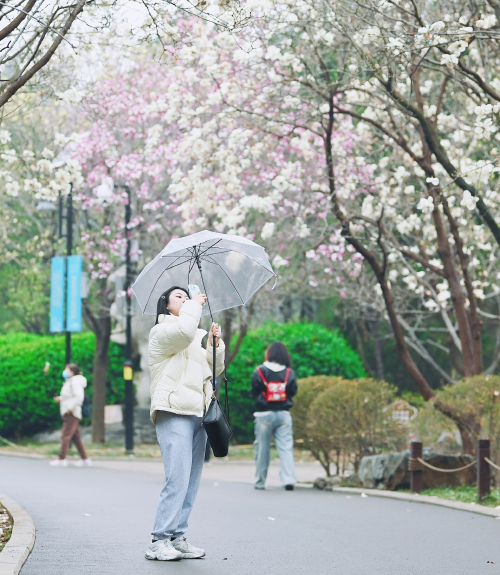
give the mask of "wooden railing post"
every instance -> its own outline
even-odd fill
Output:
[[[422,458],[422,442],[412,441],[411,444],[411,448],[410,475],[410,488],[411,492],[416,493],[421,493],[423,489],[423,471],[421,465],[417,462],[417,458]]]
[[[490,495],[490,467],[485,458],[490,458],[490,439],[478,439],[477,462],[477,496],[479,504],[486,496]]]

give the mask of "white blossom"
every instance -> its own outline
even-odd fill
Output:
[[[474,210],[476,206],[477,200],[478,202],[478,197],[474,197],[468,190],[464,190],[463,197],[460,203],[460,205],[464,207],[469,210]]]
[[[11,136],[8,130],[3,129],[1,130],[0,131],[0,144],[4,145],[11,141]]]
[[[279,268],[288,265],[288,261],[279,255],[277,255],[273,258],[272,262],[274,266],[274,267]]]
[[[274,233],[275,227],[275,223],[273,222],[266,222],[263,227],[261,232],[261,236],[263,240],[266,240],[272,237]]]
[[[19,183],[16,181],[11,181],[13,182],[8,182],[5,186],[5,190],[8,196],[16,197],[19,195],[20,187]]]
[[[458,59],[456,55],[452,54],[443,54],[441,58],[440,63],[450,68],[451,68],[455,67],[458,63]]]
[[[421,198],[417,206],[416,207],[424,213],[430,213],[432,212],[434,208],[434,204],[433,199],[432,197],[428,197],[426,198]]]
[[[80,102],[86,94],[84,92],[73,87],[63,92],[56,92],[56,95],[62,100],[71,104],[76,104]]]

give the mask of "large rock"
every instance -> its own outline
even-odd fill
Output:
[[[463,450],[462,442],[460,434],[458,430],[454,433],[443,431],[438,439],[435,443],[430,446],[430,449],[434,452],[438,454],[461,454]]]
[[[331,476],[329,477],[320,477],[315,480],[313,485],[316,489],[328,491],[332,491],[335,486],[341,485],[342,479],[338,476]]]
[[[403,452],[383,454],[372,456],[366,456],[361,459],[357,474],[363,487],[369,488],[392,490],[410,488],[410,473],[407,467],[411,451],[407,450]],[[477,470],[475,465],[467,469],[456,473],[442,473],[424,467],[423,476],[424,488],[430,488],[442,485],[459,486],[471,485],[475,483]],[[449,469],[459,468],[473,461],[472,457],[468,455],[450,455],[438,454],[428,449],[423,450],[423,460],[438,468]]]

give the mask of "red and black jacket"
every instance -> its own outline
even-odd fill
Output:
[[[272,411],[289,410],[293,405],[292,397],[296,395],[298,387],[295,373],[291,369],[288,378],[288,382],[286,386],[287,398],[285,401],[274,402],[267,402],[265,398],[266,386],[259,373],[258,369],[262,372],[266,381],[277,381],[284,382],[286,377],[287,367],[279,372],[275,372],[262,365],[254,371],[252,378],[251,387],[252,396],[255,400],[255,411]]]

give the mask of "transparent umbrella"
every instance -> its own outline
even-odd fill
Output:
[[[203,308],[203,315],[210,315],[213,321],[213,314],[231,308],[246,304],[251,298],[269,279],[276,277],[264,248],[250,240],[239,236],[229,235],[208,231],[202,231],[183,238],[171,240],[167,246],[144,268],[132,287],[143,314],[156,315],[157,303],[162,293],[172,286],[176,285],[187,288],[188,284],[197,284],[208,297],[208,305]]]

